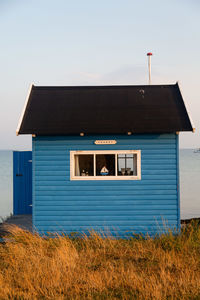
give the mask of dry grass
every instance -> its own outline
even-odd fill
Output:
[[[149,299],[200,299],[200,229],[196,223],[187,226],[180,235],[176,236],[170,233],[155,239],[148,238],[144,239],[118,240],[106,238],[102,238],[97,234],[93,233],[88,237],[73,239],[62,237],[44,239],[36,234],[29,233],[13,227],[9,239],[5,244],[0,244],[0,299]]]

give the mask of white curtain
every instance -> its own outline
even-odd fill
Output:
[[[137,176],[137,154],[134,154],[133,157],[133,175]]]
[[[80,176],[80,172],[79,161],[79,156],[77,155],[75,155],[75,176]]]

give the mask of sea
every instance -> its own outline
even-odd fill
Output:
[[[181,215],[181,219],[187,219],[196,217],[200,217],[200,153],[195,153],[194,149],[180,149],[180,195]],[[0,221],[10,215],[13,211],[13,162],[12,158],[13,156],[13,151],[0,150]]]

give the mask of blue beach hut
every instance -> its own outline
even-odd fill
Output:
[[[194,127],[189,117],[178,83],[170,85],[127,86],[70,86],[65,87],[31,86],[23,112],[17,130],[17,134],[32,134],[33,194],[33,225],[39,233],[55,232],[57,233],[86,232],[91,229],[112,234],[117,234],[122,237],[140,233],[153,235],[165,231],[167,227],[178,230],[180,226],[179,160],[179,131],[194,131]]]

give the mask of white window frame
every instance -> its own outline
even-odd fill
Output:
[[[70,180],[141,180],[141,150],[95,150],[93,151],[70,151]],[[94,161],[93,159],[94,167],[94,171],[95,173],[96,166],[96,162],[95,155],[100,154],[115,154],[115,169],[116,175],[114,176],[75,176],[75,158],[74,160],[75,155],[79,155],[81,154],[90,155],[94,155]],[[137,154],[137,176],[121,176],[117,175],[117,155],[119,154]]]

